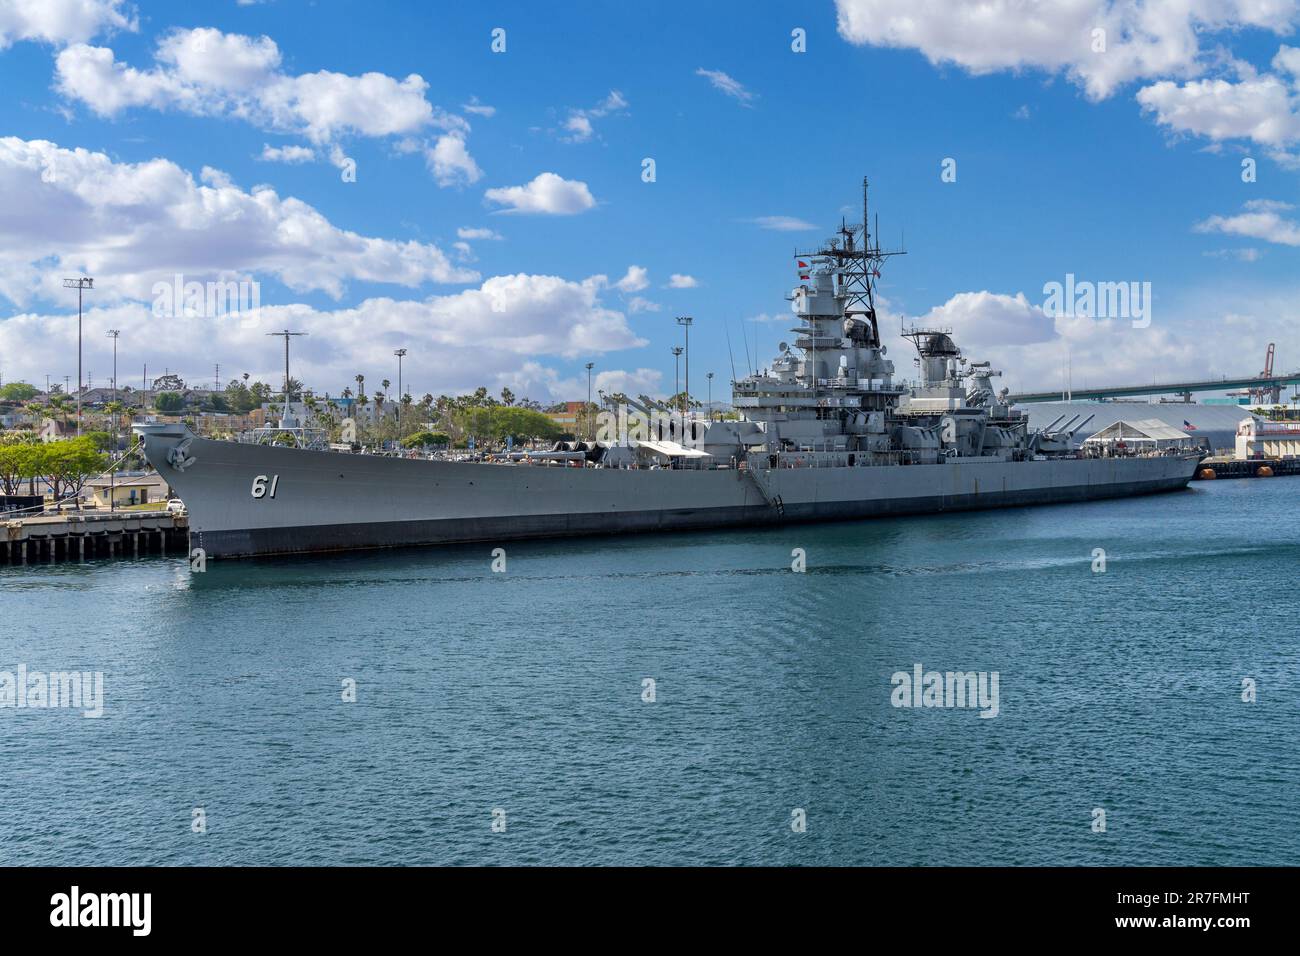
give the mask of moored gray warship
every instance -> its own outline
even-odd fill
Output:
[[[288,419],[241,442],[196,437],[184,424],[136,424],[147,457],[183,499],[190,514],[191,546],[211,557],[299,553],[543,537],[833,520],[1078,501],[1171,491],[1188,485],[1202,453],[1172,448],[1158,453],[1082,452],[1074,441],[1080,417],[1037,430],[990,385],[1000,372],[964,358],[946,329],[911,329],[904,333],[916,346],[920,379],[913,387],[898,383],[878,330],[875,283],[888,257],[869,231],[864,180],[863,220],[798,259],[802,280],[789,297],[797,320],[793,349],[783,343],[770,368],[733,382],[734,421],[642,406],[605,416],[598,440],[540,454],[521,452],[497,461],[461,461],[345,453],[309,440],[309,430]],[[263,440],[288,436],[292,446]]]

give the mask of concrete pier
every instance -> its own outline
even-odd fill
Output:
[[[13,519],[0,523],[0,561],[15,564],[40,563],[43,557],[48,564],[59,560],[85,560],[89,558],[137,556],[150,553],[151,539],[158,541],[158,553],[188,554],[188,516],[159,511],[155,512],[126,512],[54,515]]]

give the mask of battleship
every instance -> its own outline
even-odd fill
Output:
[[[841,225],[835,235],[796,259],[800,283],[791,293],[793,347],[783,342],[770,366],[732,379],[734,418],[642,403],[602,416],[601,434],[593,439],[473,461],[367,453],[331,446],[286,412],[280,423],[228,441],[199,437],[182,423],[136,424],[146,457],[171,485],[188,509],[191,545],[209,557],[238,557],[586,535],[783,524],[1074,502],[1171,491],[1187,487],[1203,453],[1181,448],[1139,454],[1126,449],[1083,450],[1075,440],[1082,415],[1038,429],[991,384],[1002,373],[963,356],[949,329],[905,329],[916,351],[917,381],[902,383],[880,337],[876,284],[887,261],[900,252],[884,251],[870,228],[864,179],[862,223]]]

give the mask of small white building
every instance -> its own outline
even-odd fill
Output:
[[[1300,456],[1300,422],[1277,422],[1252,418],[1240,422],[1237,432],[1235,455],[1236,459],[1269,458],[1283,458]]]

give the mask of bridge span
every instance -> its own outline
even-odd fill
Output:
[[[1097,388],[1075,388],[1070,390],[1071,400],[1087,400],[1158,395],[1180,395],[1189,400],[1192,393],[1225,391],[1239,389],[1281,389],[1291,385],[1300,385],[1300,370],[1291,374],[1218,379],[1126,386],[1117,386]],[[1063,401],[1063,390],[1047,392],[1034,392],[1009,395],[1009,401],[1018,404]]]

